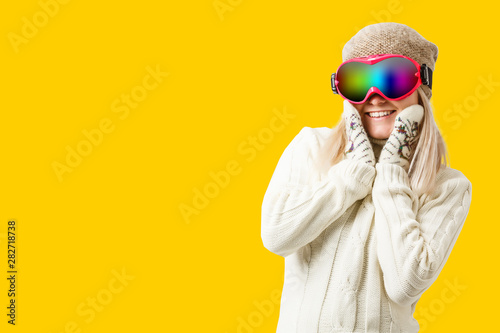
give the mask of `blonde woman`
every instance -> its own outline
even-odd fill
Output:
[[[261,233],[263,244],[268,250],[285,258],[285,274],[277,333],[384,332],[419,332],[419,323],[412,317],[418,300],[437,278],[448,258],[466,219],[471,201],[471,183],[461,172],[448,166],[446,146],[434,119],[429,101],[432,95],[432,77],[439,48],[408,26],[396,23],[380,23],[365,27],[347,42],[342,53],[344,61],[332,78],[332,89],[344,99],[342,116],[334,128],[303,128],[284,151],[273,174],[263,200]]]

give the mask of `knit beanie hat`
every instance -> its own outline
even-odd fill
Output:
[[[346,43],[342,51],[343,62],[355,58],[378,54],[397,54],[409,57],[415,60],[420,65],[426,64],[433,72],[438,53],[438,47],[424,38],[415,30],[403,24],[390,22],[369,25],[363,28]],[[421,85],[425,93],[430,100],[432,94],[431,89],[426,85]]]

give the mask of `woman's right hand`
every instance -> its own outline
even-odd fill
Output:
[[[361,118],[357,109],[353,107],[351,103],[344,99],[344,110],[342,115],[345,121],[346,131],[348,139],[345,149],[345,154],[346,158],[360,160],[374,167],[376,162],[372,147],[367,135],[362,124]]]

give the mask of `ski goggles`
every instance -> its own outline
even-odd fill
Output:
[[[378,54],[348,60],[340,65],[336,72],[331,75],[331,86],[334,93],[339,95],[355,104],[363,104],[372,94],[376,93],[389,100],[398,100],[406,98],[410,95],[422,84],[426,85],[432,88],[432,70],[424,64],[421,66],[414,60],[405,56],[394,54]]]

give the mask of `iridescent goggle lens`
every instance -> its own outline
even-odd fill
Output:
[[[394,99],[399,98],[409,93],[416,87],[419,82],[419,69],[410,59],[399,57],[390,57],[382,60],[372,65],[365,63],[355,61],[347,62],[338,69],[336,77],[338,90],[344,97],[352,101],[357,102],[363,101],[368,92],[371,87],[377,87],[388,99]]]

